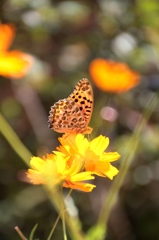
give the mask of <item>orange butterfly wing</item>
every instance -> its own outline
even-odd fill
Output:
[[[74,89],[73,93],[68,96],[70,97],[60,100],[51,107],[50,113],[48,121],[49,125],[48,126],[58,132],[63,133],[82,133],[84,134],[89,133],[93,130],[88,125],[90,121],[93,109],[93,91],[91,86],[89,82],[86,78],[84,78],[78,82]]]

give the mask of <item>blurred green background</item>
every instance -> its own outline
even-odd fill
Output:
[[[55,149],[58,144],[57,137],[61,135],[47,128],[47,119],[50,108],[59,99],[67,97],[72,91],[75,85],[81,78],[86,77],[90,80],[94,90],[95,105],[90,126],[94,128],[91,138],[101,134],[110,137],[109,151],[118,151],[121,155],[121,159],[114,165],[118,168],[122,159],[122,153],[127,142],[134,130],[137,121],[152,95],[159,87],[159,4],[157,0],[88,0],[84,1],[14,0],[0,0],[0,19],[2,23],[12,22],[18,29],[11,49],[18,49],[30,54],[34,57],[35,63],[27,76],[20,80],[9,80],[0,76],[0,111],[32,154],[36,156],[41,156]],[[159,239],[159,107],[157,107],[152,115],[148,125],[141,136],[139,148],[129,172],[121,189],[117,203],[109,218],[107,240],[152,240]],[[17,224],[27,238],[33,227],[37,222],[36,238],[46,239],[57,217],[57,213],[50,204],[44,191],[40,186],[33,186],[26,182],[25,173],[27,167],[13,150],[2,135],[0,135],[0,240],[20,239],[14,229]],[[125,62],[131,67],[142,74],[142,80],[140,85],[129,92],[112,97],[107,101],[108,93],[101,92],[92,82],[88,71],[89,64],[95,57],[100,57]],[[106,179],[96,178],[95,183],[98,187],[91,193],[84,193],[76,191],[72,193],[72,202],[68,203],[71,210],[71,214],[78,215],[82,222],[82,227],[85,232],[95,223],[98,217],[102,203],[106,197],[112,181]],[[60,222],[55,231],[53,239],[62,239],[62,227]]]

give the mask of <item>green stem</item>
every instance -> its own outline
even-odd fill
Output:
[[[0,130],[3,135],[6,139],[12,148],[20,157],[29,167],[30,158],[32,157],[32,155],[27,148],[26,148],[17,135],[10,126],[0,112]]]
[[[65,212],[66,208],[65,210],[65,204],[63,199],[63,195],[62,188],[61,186],[61,215],[62,219],[63,233],[64,240],[67,240],[66,226],[65,221]]]
[[[67,211],[64,202],[62,203],[64,204],[63,211],[64,217],[69,233],[71,237],[71,239],[76,240],[86,240],[86,236],[84,234],[81,229],[81,224],[78,218],[76,217],[70,217],[70,216]],[[46,189],[48,190],[47,193],[49,197],[50,200],[57,210],[59,212],[61,212],[61,197],[57,190],[55,189],[51,189],[53,190]]]
[[[51,238],[58,223],[58,222],[60,219],[61,214],[59,213],[57,218],[53,226],[47,239],[47,240],[51,240]]]
[[[55,228],[57,225],[61,215],[61,212],[59,212],[58,216],[54,224],[48,237],[47,240],[51,240],[51,238],[55,229]],[[71,188],[65,199],[66,200],[69,198],[73,190]]]

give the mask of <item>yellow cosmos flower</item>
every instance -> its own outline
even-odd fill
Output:
[[[85,170],[102,177],[107,177],[112,180],[115,175],[117,175],[118,171],[114,166],[112,166],[110,162],[118,160],[121,156],[116,152],[104,152],[107,147],[108,147],[109,143],[109,138],[102,136],[100,136],[96,138],[91,141],[89,141],[81,134],[71,134],[66,137],[66,135],[63,135],[59,140],[61,144],[57,149],[59,151],[67,156],[69,156],[69,164],[71,165],[75,158],[78,156],[81,163],[81,164]]]
[[[91,190],[97,186],[94,185],[89,183],[85,183],[84,181],[94,179],[94,177],[91,172],[80,172],[81,170],[81,163],[79,160],[79,156],[76,156],[73,160],[71,165],[68,164],[69,156],[67,158],[63,153],[59,152],[55,152],[55,154],[49,154],[45,157],[42,159],[38,157],[33,157],[30,162],[32,169],[29,169],[27,173],[27,177],[29,178],[31,183],[36,184],[45,184],[51,188],[60,185],[64,187],[69,188],[75,189],[87,192],[93,191]]]
[[[11,51],[7,51],[10,46],[14,38],[15,32],[15,28],[13,24],[0,24],[0,75],[1,75],[5,77],[16,78],[20,78],[24,76],[29,70],[31,67],[33,63],[33,58],[29,55],[22,52],[18,50]]]

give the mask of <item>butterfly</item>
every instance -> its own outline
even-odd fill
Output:
[[[66,98],[60,100],[53,105],[49,113],[48,122],[48,127],[59,133],[77,133],[88,134],[92,132],[92,128],[88,126],[88,125],[90,121],[93,109],[93,91],[91,85],[88,80],[87,78],[84,78],[79,81],[75,87],[73,92]]]

